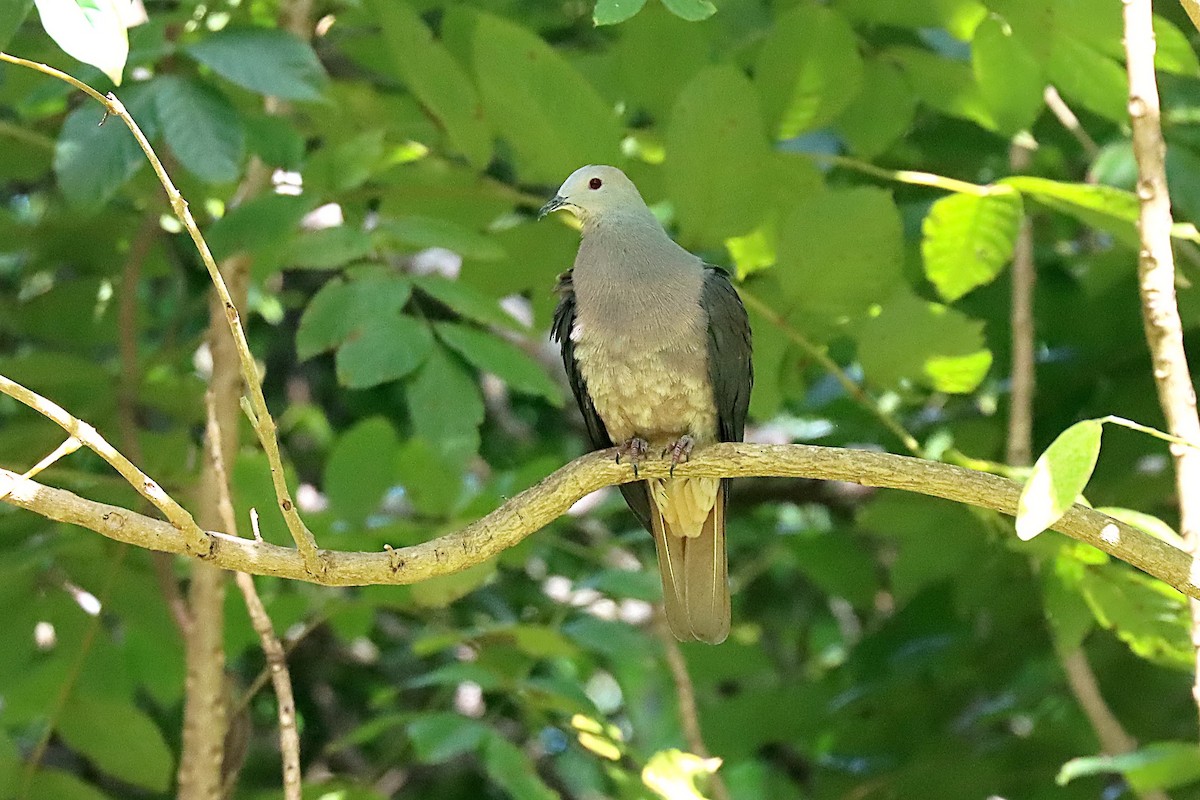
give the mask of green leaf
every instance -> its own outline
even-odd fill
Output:
[[[1030,128],[1042,109],[1045,84],[1040,65],[1008,25],[997,16],[988,16],[976,29],[972,43],[972,67],[983,98],[1002,132],[1011,135]]]
[[[264,271],[275,266],[305,214],[312,209],[312,201],[309,197],[267,193],[229,209],[227,214],[212,225],[204,234],[215,258],[221,260],[241,251],[252,252],[256,256],[255,273],[260,271],[259,261],[267,261]]]
[[[1022,218],[1021,196],[1008,190],[985,195],[955,194],[940,199],[933,204],[923,223],[922,253],[926,275],[945,301],[955,301],[970,291],[995,279],[1011,259]]]
[[[495,574],[497,566],[497,558],[492,558],[461,571],[426,579],[411,585],[410,589],[413,602],[422,608],[444,608],[466,596],[484,584]]]
[[[255,92],[284,99],[303,101],[320,99],[327,79],[316,54],[306,42],[278,28],[231,27],[209,35],[185,48],[190,56],[233,83]]]
[[[404,277],[382,274],[369,274],[344,280],[334,279],[325,284],[312,299],[302,314],[296,337],[297,355],[302,361],[341,344],[356,329],[372,324],[376,320],[398,316],[410,297],[411,285]]]
[[[818,313],[831,315],[860,313],[891,295],[902,280],[903,238],[901,217],[889,191],[874,188],[859,187],[833,190],[802,199],[785,218],[781,228],[778,250],[780,280],[790,296],[801,307]]]
[[[1126,75],[1121,65],[1089,44],[1068,33],[1054,35],[1051,56],[1044,64],[1048,81],[1054,85],[1066,99],[1120,124],[1128,124]]]
[[[763,99],[764,114],[772,135],[779,139],[789,139],[805,131],[815,129],[835,118],[856,96],[863,81],[863,64],[858,52],[856,37],[849,24],[836,10],[823,6],[804,4],[779,17],[761,49],[756,66],[755,80]]]
[[[34,773],[29,790],[24,796],[25,800],[110,800],[110,797],[74,775],[58,769],[43,766]]]
[[[465,72],[440,42],[436,41],[417,13],[408,3],[395,0],[371,0],[367,5],[374,19],[379,22],[391,61],[409,89],[422,105],[444,128],[454,148],[463,154],[472,165],[481,168],[487,165],[493,152],[490,133],[483,116],[481,103],[474,86]]]
[[[593,21],[595,25],[600,26],[617,24],[631,18],[641,11],[645,4],[646,0],[597,0],[593,15]]]
[[[115,778],[155,792],[165,792],[170,786],[174,770],[173,755],[156,724],[130,702],[77,691],[66,706],[56,730],[69,746],[87,758],[101,771]]]
[[[388,317],[374,318],[364,323],[362,327],[351,334],[338,349],[336,357],[336,370],[339,383],[351,389],[363,389],[407,376],[419,367],[431,353],[432,334],[424,322],[403,313]]]
[[[466,259],[487,260],[497,260],[505,257],[505,251],[494,238],[448,220],[414,215],[380,221],[378,228],[380,232],[409,246],[418,248],[441,247],[451,250]]]
[[[467,319],[486,325],[494,325],[519,331],[523,326],[510,314],[502,308],[497,300],[482,293],[461,281],[435,275],[414,276],[412,280],[418,289]]]
[[[295,269],[336,269],[366,256],[374,249],[371,237],[361,229],[346,224],[304,232],[292,239],[283,256],[284,266]]]
[[[67,54],[81,62],[97,67],[119,87],[129,50],[126,26],[118,0],[35,0],[41,22],[46,32]]]
[[[1123,243],[1135,248],[1140,245],[1136,227],[1139,211],[1138,200],[1133,193],[1107,186],[1090,184],[1064,182],[1029,176],[1014,176],[1001,181],[1049,208],[1068,214],[1086,224],[1111,234]]]
[[[463,754],[476,751],[490,730],[480,722],[454,713],[441,712],[423,714],[408,724],[406,731],[419,762],[430,764],[441,763]]]
[[[1186,35],[1167,19],[1155,14],[1153,18],[1153,29],[1155,36],[1155,67],[1160,71],[1192,77],[1200,76],[1200,61],[1191,46]]]
[[[865,374],[869,380],[882,386],[895,387],[905,382],[923,385],[940,392],[964,394],[973,391],[984,379],[992,362],[992,354],[985,346],[982,323],[946,306],[927,302],[904,290],[887,301],[863,323],[858,333],[859,357]]]
[[[109,120],[101,126],[103,111],[93,104],[84,104],[72,111],[64,122],[55,146],[53,165],[60,189],[71,203],[90,208],[105,203],[135,174],[145,161],[145,157],[128,129],[118,120]]]
[[[7,47],[13,36],[27,17],[33,5],[33,0],[3,0],[0,4],[0,49]]]
[[[872,159],[883,152],[908,131],[914,120],[917,100],[907,78],[900,68],[884,60],[876,59],[865,63],[861,89],[847,105],[836,123],[854,152]]]
[[[755,93],[749,81],[734,67],[716,66],[701,70],[681,93],[672,112],[666,135],[668,157],[665,163],[667,188],[675,204],[682,237],[699,246],[720,246],[725,239],[747,233],[762,223],[774,186],[768,169],[770,149],[762,130]]]
[[[1190,642],[1190,617],[1186,598],[1177,590],[1162,581],[1133,570],[1123,565],[1110,563],[1084,572],[1080,582],[1083,596],[1091,609],[1097,623],[1116,634],[1136,656],[1149,662],[1189,673],[1194,669],[1195,652]]]
[[[558,800],[559,794],[545,784],[538,776],[534,765],[525,752],[494,731],[489,733],[484,743],[484,764],[489,778],[501,787],[515,800]]]
[[[642,771],[642,782],[661,797],[671,800],[705,800],[706,796],[697,784],[698,780],[703,781],[705,777],[716,772],[722,760],[714,758],[705,759],[700,756],[675,749],[671,749],[658,752],[651,756]]]
[[[1100,450],[1103,427],[1098,420],[1084,420],[1073,425],[1061,433],[1038,459],[1020,495],[1016,523],[1017,534],[1023,541],[1028,541],[1055,523],[1077,500],[1092,475]]]
[[[239,115],[227,98],[214,88],[191,79],[166,74],[152,82],[164,139],[182,165],[201,179],[215,183],[225,183],[235,181],[240,173],[245,150],[245,134]]]
[[[467,371],[451,354],[441,347],[435,347],[427,360],[407,387],[407,400],[410,418],[416,434],[430,442],[447,461],[461,465],[467,458],[476,453],[479,445],[479,427],[484,417],[484,406],[475,376]]]
[[[248,149],[270,166],[292,171],[299,170],[303,162],[306,148],[305,141],[296,128],[288,119],[277,116],[251,112],[243,117]]]
[[[590,163],[614,163],[619,157],[619,145],[622,134],[617,116],[608,102],[554,49],[523,26],[481,12],[475,15],[472,45],[475,72],[487,115],[511,148],[517,169],[524,181],[558,184],[579,166]]]
[[[379,417],[372,417],[359,422],[339,436],[325,463],[323,489],[329,500],[331,509],[339,518],[355,523],[361,523],[378,508],[386,493],[394,483],[392,467],[399,442],[395,431],[388,421]]]
[[[413,437],[403,442],[397,452],[394,469],[398,481],[405,489],[407,498],[418,512],[432,516],[448,516],[463,493],[462,459],[454,457],[454,453],[444,454],[442,448],[422,437]]]
[[[898,65],[906,75],[913,90],[926,105],[947,115],[968,120],[990,130],[995,129],[997,124],[968,63],[943,57],[920,48],[901,46],[886,50],[882,57]]]
[[[1171,789],[1193,783],[1200,779],[1200,750],[1194,742],[1172,741],[1148,743],[1133,752],[1116,755],[1101,755],[1071,759],[1062,766],[1056,778],[1057,785],[1065,785],[1076,778],[1099,774],[1118,773],[1124,775],[1133,790],[1138,793]]]
[[[1046,616],[1059,647],[1066,653],[1081,647],[1085,639],[1095,626],[1095,617],[1083,595],[1080,583],[1084,573],[1084,566],[1067,549],[1052,559],[1053,570],[1045,567],[1042,571],[1043,605]]]
[[[717,7],[709,0],[663,0],[663,4],[673,14],[688,21],[702,21],[716,13]]]
[[[494,374],[516,391],[542,397],[553,405],[561,407],[563,403],[562,392],[538,363],[520,349],[496,335],[470,326],[438,321],[435,326],[438,337],[462,356],[468,362],[480,369]]]

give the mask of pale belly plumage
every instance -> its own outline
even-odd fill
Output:
[[[575,354],[593,404],[612,441],[619,445],[635,436],[650,443],[652,458],[684,435],[691,435],[696,446],[717,441],[717,420],[708,373],[706,338],[701,334],[677,339],[696,344],[665,346],[609,338],[603,343],[591,342],[578,325],[571,335],[575,342]],[[671,532],[685,537],[698,536],[715,502],[719,480],[711,478],[650,479],[650,491]]]

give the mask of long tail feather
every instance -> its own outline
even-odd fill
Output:
[[[657,550],[667,621],[674,636],[682,641],[698,640],[713,644],[724,641],[730,629],[730,598],[728,585],[725,534],[725,491],[718,487],[716,500],[698,536],[687,537],[672,531],[659,508],[652,492],[647,492],[650,500],[651,526]]]

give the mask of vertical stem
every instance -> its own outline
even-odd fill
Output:
[[[1129,86],[1129,107],[1134,152],[1138,170],[1137,194],[1140,201],[1139,230],[1141,245],[1137,262],[1143,319],[1159,398],[1170,433],[1182,439],[1200,442],[1200,419],[1197,415],[1196,397],[1185,352],[1182,326],[1176,301],[1174,264],[1170,238],[1172,219],[1165,169],[1165,145],[1161,129],[1161,111],[1154,67],[1155,39],[1152,28],[1152,0],[1124,0],[1124,38]],[[1174,443],[1169,446],[1174,460],[1181,535],[1193,555],[1200,549],[1200,451]],[[1200,603],[1193,600],[1191,604],[1193,645],[1197,648],[1197,680],[1193,686],[1194,699],[1200,707]]]
[[[1036,387],[1035,358],[1035,322],[1033,304],[1036,277],[1031,220],[1026,215],[1022,220],[1015,246],[1012,269],[1011,309],[1010,313],[1012,345],[1010,406],[1006,450],[1006,463],[1014,466],[1030,464],[1032,457],[1032,435],[1033,403]],[[1010,150],[1010,164],[1014,172],[1024,172],[1029,166],[1031,151],[1024,145],[1014,142]]]
[[[224,742],[229,723],[226,692],[224,636],[224,602],[227,573],[200,561],[194,562],[189,597],[191,626],[186,642],[187,679],[178,800],[219,800],[223,792]],[[197,520],[204,529],[216,529],[222,526],[222,463],[234,464],[237,448],[242,387],[238,356],[228,327],[224,305],[215,294],[210,299],[209,345],[212,359],[211,396],[220,441],[207,443],[199,489]],[[234,304],[245,304],[249,263],[245,257],[233,257],[220,266]]]

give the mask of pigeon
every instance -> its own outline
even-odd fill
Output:
[[[617,448],[616,460],[632,463],[636,478],[638,463],[655,456],[671,459],[671,477],[638,481],[620,486],[628,506],[654,538],[662,582],[666,620],[675,638],[718,644],[728,637],[731,619],[725,534],[729,479],[674,476],[675,465],[685,461],[694,447],[717,442],[741,441],[752,387],[751,334],[746,311],[727,274],[684,249],[669,236],[628,177],[614,166],[588,165],[573,172],[541,210],[539,218],[561,208],[573,214],[581,223],[581,241],[573,267],[559,277],[551,337],[559,344],[567,376],[594,449]]]

